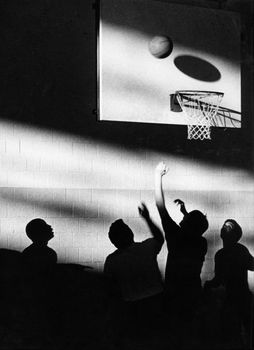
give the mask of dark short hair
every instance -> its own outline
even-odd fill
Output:
[[[201,211],[197,210],[193,210],[187,214],[181,224],[181,227],[191,232],[196,235],[203,235],[206,230],[208,229],[209,225],[206,215],[204,215]]]
[[[233,219],[227,219],[224,223],[224,224],[221,230],[221,238],[225,240],[229,240],[233,243],[237,243],[240,239],[242,236],[242,229],[240,225]],[[233,226],[231,230],[227,230],[224,226],[227,222],[232,223],[232,227]]]
[[[132,231],[127,224],[126,225],[122,219],[117,220],[111,224],[108,235],[111,242],[118,248],[123,248],[127,246],[131,243],[133,242],[134,235]]]
[[[32,220],[26,225],[26,233],[29,238],[34,242],[34,241],[43,240],[48,240],[53,237],[51,237],[51,236],[45,228],[47,227],[47,223],[42,219],[41,218],[37,218]]]

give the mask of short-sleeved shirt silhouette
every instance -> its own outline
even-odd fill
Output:
[[[142,242],[134,242],[126,248],[122,249],[118,249],[107,257],[104,266],[104,273],[112,279],[118,286],[123,300],[128,301],[134,301],[153,296],[162,292],[163,290],[162,280],[157,261],[157,256],[161,249],[162,245],[155,238],[150,238]]]
[[[180,226],[175,223],[166,210],[159,213],[160,214],[167,244],[168,252],[165,275],[165,282],[167,287],[176,292],[180,290],[184,291],[184,288],[189,288],[197,289],[201,288],[201,280],[200,276],[207,249],[207,242],[205,238],[198,235],[188,234],[188,232],[184,232]]]
[[[238,243],[228,248],[223,248],[218,251],[215,256],[215,277],[218,284],[220,283],[225,286],[227,291],[228,295],[235,296],[239,296],[239,294],[249,292],[248,279],[248,270],[253,270],[253,257],[245,246],[239,243]]]

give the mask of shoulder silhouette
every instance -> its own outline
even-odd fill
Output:
[[[54,236],[52,227],[43,220],[38,218],[29,222],[26,227],[26,232],[27,236],[31,239],[32,243],[30,246],[25,249],[22,253],[23,260],[26,265],[30,265],[31,269],[37,269],[42,270],[53,265],[57,262],[57,254],[53,249],[48,247],[48,241],[52,239]]]

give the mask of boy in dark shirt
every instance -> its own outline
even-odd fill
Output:
[[[208,222],[206,216],[197,209],[188,213],[183,202],[179,199],[174,201],[181,206],[181,211],[184,216],[179,225],[171,218],[166,208],[165,203],[164,195],[162,187],[162,178],[167,172],[167,166],[162,162],[157,165],[155,172],[155,194],[157,209],[158,209],[165,235],[168,251],[165,275],[166,301],[171,305],[171,312],[177,314],[181,313],[183,317],[190,318],[201,295],[202,290],[200,274],[207,250],[207,240],[202,236],[208,228]]]
[[[29,333],[39,337],[44,341],[50,337],[55,328],[55,315],[52,311],[56,303],[55,297],[56,293],[54,282],[55,282],[55,269],[57,261],[57,254],[53,249],[48,247],[48,241],[52,239],[54,236],[52,227],[43,220],[38,218],[29,222],[26,227],[26,234],[33,243],[22,251],[23,285],[23,306],[26,311],[26,320],[25,324]]]
[[[250,335],[251,309],[252,305],[252,295],[249,289],[248,282],[248,270],[254,271],[254,258],[246,247],[238,242],[242,235],[242,229],[236,221],[232,219],[227,219],[222,227],[220,236],[223,242],[223,248],[217,251],[215,255],[215,274],[213,279],[205,283],[204,287],[206,291],[212,288],[215,288],[221,286],[225,288],[225,299],[223,304],[222,315],[225,323],[228,323],[232,321],[226,315],[229,313],[238,320],[240,333],[243,326],[248,338]],[[224,323],[223,328],[227,325]],[[230,328],[229,324],[226,328]]]
[[[139,208],[139,214],[146,222],[152,235],[153,236],[141,242],[134,241],[134,234],[128,225],[121,219],[116,220],[110,227],[109,232],[109,238],[112,243],[117,249],[106,258],[104,266],[104,273],[108,280],[109,284],[109,294],[110,300],[107,341],[117,342],[119,347],[123,337],[138,331],[151,332],[153,325],[157,326],[158,320],[161,316],[162,312],[161,305],[161,299],[163,292],[163,285],[157,259],[158,254],[161,250],[164,240],[163,233],[151,219],[148,210],[144,203]]]

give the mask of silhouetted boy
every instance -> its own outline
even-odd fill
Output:
[[[48,247],[48,241],[52,239],[54,236],[52,227],[43,220],[38,218],[29,222],[26,227],[26,232],[27,236],[31,239],[32,243],[29,247],[25,248],[22,254],[23,260],[26,265],[38,272],[42,272],[55,265],[57,261],[57,254],[53,249]]]
[[[146,207],[143,203],[139,209],[139,213],[145,220],[153,236],[153,237],[140,242],[135,242],[133,233],[129,226],[124,223],[122,219],[117,220],[110,226],[109,233],[109,239],[114,244],[117,249],[105,259],[104,272],[111,282],[112,299],[121,301],[117,305],[117,309],[113,317],[115,322],[122,332],[126,334],[128,326],[132,326],[136,321],[139,329],[144,326],[144,322],[148,323],[159,310],[161,301],[161,294],[163,291],[163,285],[157,261],[157,256],[160,251],[164,241],[163,233],[160,230],[152,221]]]
[[[244,328],[246,333],[250,335],[250,330],[252,299],[252,295],[249,289],[248,282],[248,270],[254,271],[254,257],[251,255],[246,247],[238,242],[242,236],[242,229],[236,221],[228,218],[222,226],[220,236],[223,242],[223,248],[218,251],[215,255],[215,274],[213,279],[206,282],[204,286],[205,290],[222,286],[225,288],[225,298],[222,313],[223,323],[222,327],[225,329],[230,328],[229,323],[233,321],[232,316],[235,317],[239,323],[239,332],[242,325]]]
[[[200,297],[202,290],[200,274],[207,250],[207,240],[202,236],[208,227],[208,222],[206,216],[197,209],[188,213],[185,208],[184,203],[180,200],[175,200],[176,203],[181,205],[181,211],[184,216],[179,225],[171,218],[166,208],[162,184],[162,178],[167,172],[167,166],[162,162],[157,165],[155,172],[155,193],[156,203],[162,223],[165,234],[168,252],[165,275],[166,303],[170,306],[171,312],[182,317],[190,317]]]
[[[38,218],[29,222],[26,227],[26,233],[33,243],[22,252],[23,272],[23,291],[24,307],[26,310],[26,318],[25,318],[27,330],[30,334],[44,340],[52,330],[52,321],[53,323],[52,312],[55,298],[54,279],[54,271],[57,261],[57,255],[55,251],[47,246],[49,240],[53,238],[54,236],[52,227],[43,220]]]

